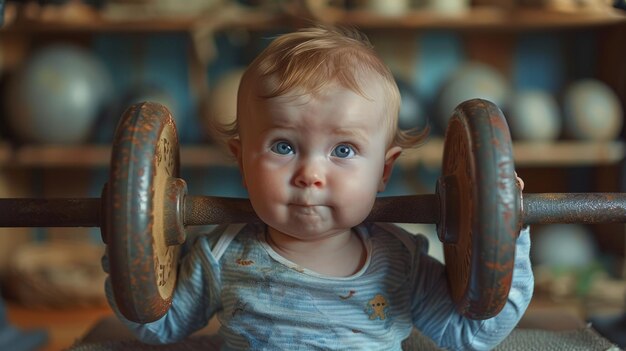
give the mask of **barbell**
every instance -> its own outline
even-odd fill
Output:
[[[515,243],[522,226],[541,223],[593,223],[626,222],[626,195],[619,193],[562,193],[522,194],[516,181],[510,133],[504,116],[497,106],[486,100],[474,99],[462,103],[454,110],[445,134],[441,175],[437,182],[435,194],[426,194],[377,198],[366,222],[435,223],[439,239],[443,242],[447,276],[451,294],[460,313],[472,319],[485,319],[496,315],[505,305],[511,285],[515,254]],[[107,245],[110,277],[117,305],[127,319],[140,323],[152,322],[163,316],[170,307],[174,293],[180,247],[186,241],[186,226],[252,222],[259,221],[248,199],[188,195],[185,181],[180,178],[179,144],[175,124],[167,108],[157,103],[146,102],[133,105],[125,111],[117,127],[112,145],[110,172],[100,198],[0,198],[0,227],[100,227],[103,242]]]

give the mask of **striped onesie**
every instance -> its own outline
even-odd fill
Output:
[[[142,341],[149,343],[168,343],[181,340],[206,325],[215,313],[221,322],[220,337],[222,350],[399,350],[414,328],[430,338],[439,346],[448,349],[491,349],[505,338],[519,321],[531,299],[533,287],[533,279],[529,257],[530,240],[527,228],[523,230],[518,240],[512,286],[506,306],[497,316],[487,320],[470,320],[458,314],[449,295],[444,266],[427,254],[428,243],[425,237],[411,234],[391,224],[363,224],[354,228],[364,243],[367,251],[367,261],[360,271],[350,277],[328,277],[300,267],[277,254],[265,240],[265,225],[247,225],[219,226],[210,234],[196,238],[182,260],[172,307],[162,319],[143,325],[131,322],[118,315]],[[115,310],[109,282],[107,282],[109,300]]]

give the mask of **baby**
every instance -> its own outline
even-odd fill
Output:
[[[196,238],[181,261],[179,277],[171,308],[161,320],[142,325],[121,319],[146,343],[168,343],[181,340],[203,327],[216,314],[222,324],[219,332],[220,350],[401,350],[415,328],[445,349],[491,349],[503,340],[516,325],[531,299],[533,280],[529,258],[529,229],[523,230],[518,240],[512,286],[507,304],[497,316],[487,320],[471,320],[458,313],[449,293],[444,266],[427,255],[428,243],[423,236],[411,234],[391,224],[362,223],[373,207],[377,193],[383,191],[390,177],[394,163],[404,148],[415,146],[425,139],[426,132],[397,130],[400,96],[392,74],[359,32],[333,28],[315,27],[280,36],[252,62],[243,76],[238,93],[237,118],[234,125],[220,128],[237,160],[251,203],[263,224],[237,224],[220,226],[210,234]],[[108,282],[109,301],[116,311]]]

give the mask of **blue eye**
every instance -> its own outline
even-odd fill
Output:
[[[355,153],[355,152],[352,146],[345,144],[338,144],[333,150],[331,154],[332,156],[341,158],[345,158],[354,157]]]
[[[286,155],[295,153],[293,148],[288,142],[284,141],[278,141],[272,145],[270,149],[275,153],[281,155]]]

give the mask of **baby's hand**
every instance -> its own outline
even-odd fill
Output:
[[[518,176],[516,172],[515,173],[516,178],[518,185],[519,183],[520,191],[520,192],[523,191],[524,187],[524,181]]]
[[[109,272],[110,274],[109,268],[108,249],[109,248],[105,247],[105,250],[103,255],[101,259],[101,265],[104,272],[108,274]]]

